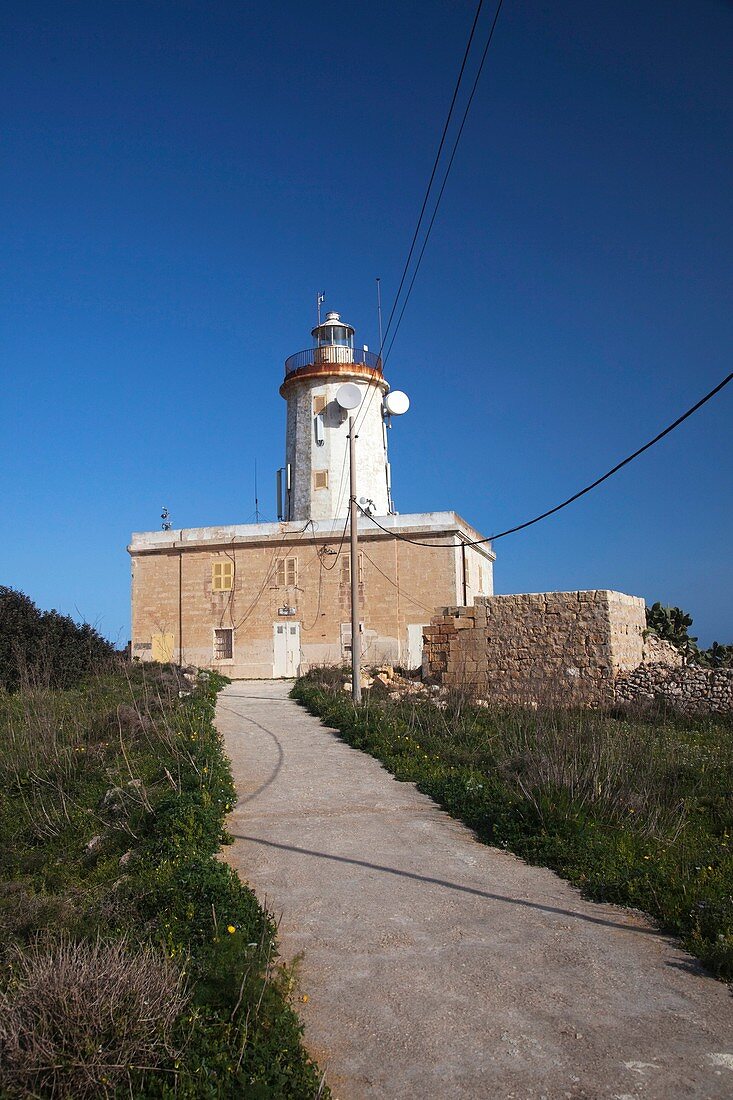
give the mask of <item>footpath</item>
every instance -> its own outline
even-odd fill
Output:
[[[350,748],[288,697],[291,684],[281,681],[234,682],[220,694],[216,720],[232,762],[239,800],[227,823],[236,840],[224,855],[279,919],[282,954],[287,961],[301,955],[299,1009],[308,1049],[318,1061],[337,1100],[479,1100],[716,1100],[733,1096],[733,999],[729,988],[709,977],[677,944],[660,935],[635,911],[589,902],[550,871],[526,865],[508,852],[484,845],[410,785],[396,782],[375,760]]]

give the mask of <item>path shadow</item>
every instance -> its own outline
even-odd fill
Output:
[[[269,847],[372,870],[507,904],[518,906],[633,933],[652,935],[660,935],[655,929],[624,924],[565,909],[489,892],[441,879],[349,857],[341,856],[281,843],[243,834],[231,833],[234,838]],[[272,773],[258,788],[238,800],[237,805],[244,805],[254,800],[276,780],[284,762],[284,750],[277,735],[252,718],[226,706],[220,701],[217,708],[228,712],[256,727],[272,739],[276,747],[278,758]],[[270,697],[241,696],[229,695],[226,699],[262,699],[266,701],[273,701]],[[288,698],[275,701],[291,702]]]
[[[245,721],[249,722],[271,738],[276,747],[277,755],[277,761],[273,770],[269,777],[256,789],[243,797],[238,796],[236,805],[241,805],[251,802],[266,790],[276,780],[284,762],[284,751],[281,743],[277,735],[250,717],[218,703],[217,709],[228,712]]]
[[[503,903],[531,909],[632,933],[647,935],[661,935],[655,929],[635,926],[560,908],[489,892],[441,879],[349,857],[341,856],[272,841],[249,835],[232,833],[235,838],[273,848],[378,871],[384,873]]]
[[[292,705],[293,701],[288,695],[284,696],[274,695],[273,696],[243,695],[226,694],[221,697],[229,700],[234,699],[250,701],[257,701],[278,702],[287,703]],[[223,707],[220,709],[227,709]],[[240,717],[244,717],[242,714]]]

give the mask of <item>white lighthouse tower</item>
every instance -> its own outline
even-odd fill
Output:
[[[393,512],[389,463],[387,455],[387,419],[390,412],[404,411],[404,401],[385,399],[390,389],[382,374],[382,361],[376,353],[354,347],[354,328],[342,320],[338,312],[328,312],[323,322],[312,330],[314,346],[289,357],[285,363],[285,379],[279,390],[287,402],[286,464],[279,477],[278,507],[281,520],[317,520],[346,519],[349,505],[348,414],[336,397],[346,382],[360,391],[352,394],[351,408],[362,397],[352,414],[356,426],[357,470],[357,497],[372,514],[385,516]]]

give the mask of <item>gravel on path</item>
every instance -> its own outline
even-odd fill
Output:
[[[509,852],[484,845],[409,784],[397,783],[375,759],[352,749],[289,698],[290,683],[278,681],[233,682],[220,694],[216,718],[232,762],[239,800],[227,823],[235,841],[224,856],[280,919],[280,945],[286,961],[302,954],[299,1007],[307,1047],[325,1071],[336,1100],[483,1098],[487,1100],[716,1100],[733,1096],[733,1004],[729,988],[709,977],[676,943],[660,935],[635,911],[590,902],[549,870],[528,866]]]

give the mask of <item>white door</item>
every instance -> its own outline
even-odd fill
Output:
[[[300,664],[300,623],[287,621],[274,623],[274,645],[273,678],[291,678],[297,676]]]
[[[407,645],[406,668],[412,670],[420,668],[422,664],[423,640],[424,624],[407,624]]]

